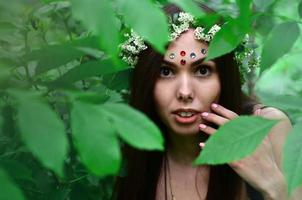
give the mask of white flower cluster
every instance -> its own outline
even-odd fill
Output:
[[[195,36],[195,38],[199,40],[203,40],[207,42],[210,42],[218,31],[222,28],[216,24],[207,32],[209,33],[204,33],[204,28],[201,27],[197,27],[194,32]]]
[[[138,57],[139,53],[147,48],[142,38],[132,30],[131,30],[130,34],[124,34],[127,39],[124,43],[120,45],[121,51],[120,55],[122,59],[131,66],[134,67],[138,61]],[[260,59],[257,55],[253,48],[249,47],[248,42],[249,44],[249,39],[248,34],[242,44],[243,49],[235,52],[235,59],[239,65],[240,73],[242,77],[242,81],[245,82],[246,74],[250,73],[255,68],[259,67]],[[170,36],[170,41],[177,39],[181,34],[189,29],[190,25],[194,25],[194,17],[188,13],[180,12],[176,17],[178,18],[174,19],[174,24],[171,19]],[[215,35],[221,28],[219,25],[216,24],[211,27],[207,33],[204,32],[205,28],[201,27],[197,27],[194,32],[195,39],[204,41],[209,42],[212,40]]]
[[[235,58],[234,58],[239,66],[239,68],[241,76],[242,83],[244,83],[246,81],[248,74],[255,70],[256,69],[260,66],[260,57],[254,49],[254,48],[251,47],[250,42],[249,36],[248,33],[245,37],[244,41],[241,43],[242,47],[242,50],[240,51],[236,51],[235,54]]]
[[[139,53],[144,50],[148,48],[147,47],[145,44],[143,39],[136,33],[135,33],[132,29],[130,34],[126,33],[125,36],[126,37],[128,38],[124,43],[120,45],[121,51],[122,51],[120,57],[121,55],[122,60],[123,60],[131,66],[134,66],[137,62]]]
[[[194,17],[190,14],[188,13],[180,12],[177,21],[181,24],[177,25],[172,23],[172,25],[171,23],[172,28],[170,36],[170,41],[172,41],[179,37],[181,34],[182,33],[188,30],[190,26],[194,21]]]

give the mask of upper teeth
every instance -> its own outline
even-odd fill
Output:
[[[189,117],[195,114],[192,112],[179,112],[178,114],[182,117]]]

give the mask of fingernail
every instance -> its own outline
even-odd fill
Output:
[[[198,126],[202,129],[205,129],[207,126],[203,124],[201,124]]]
[[[214,103],[212,105],[213,108],[217,108],[218,106],[218,104]]]
[[[208,112],[204,112],[200,115],[202,115],[202,117],[206,117],[210,114]]]
[[[204,148],[205,144],[206,143],[200,142],[199,145],[201,148]]]

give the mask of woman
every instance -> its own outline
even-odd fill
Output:
[[[274,108],[264,107],[244,95],[241,90],[241,83],[239,70],[234,59],[234,52],[210,61],[203,61],[207,55],[208,45],[211,39],[218,30],[216,26],[204,35],[200,34],[200,29],[192,26],[186,28],[186,24],[179,24],[180,30],[174,25],[174,31],[171,35],[171,41],[164,55],[160,55],[150,47],[140,45],[141,51],[134,69],[131,85],[131,94],[130,103],[133,107],[142,111],[159,126],[165,138],[165,152],[154,152],[138,150],[125,146],[124,155],[126,159],[127,176],[118,178],[115,196],[119,200],[196,200],[205,199],[210,200],[277,199],[286,199],[286,186],[281,170],[281,152],[285,137],[291,127],[290,121],[282,112]],[[242,114],[258,115],[270,119],[276,119],[280,122],[273,128],[268,136],[253,154],[242,160],[225,165],[213,166],[204,165],[196,167],[192,166],[192,161],[196,158],[209,135],[215,134],[217,127]],[[166,13],[173,18],[184,23],[191,20],[180,15],[181,10],[172,4],[165,7]],[[203,9],[209,12],[208,8],[202,5]],[[130,61],[136,61],[132,57]]]

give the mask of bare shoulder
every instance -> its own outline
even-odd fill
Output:
[[[272,107],[264,107],[266,108],[262,108],[258,114],[260,116],[267,119],[278,120],[284,120],[290,122],[290,121],[286,114],[282,111],[276,108]],[[256,110],[255,112],[257,112]]]
[[[278,109],[273,107],[265,107],[260,110],[260,113],[258,110],[258,116],[260,116],[267,119],[276,120],[278,121],[270,131],[268,135],[269,140],[271,141],[274,157],[277,165],[280,170],[282,170],[282,163],[283,147],[289,132],[292,129],[292,125],[289,119],[285,113]]]

